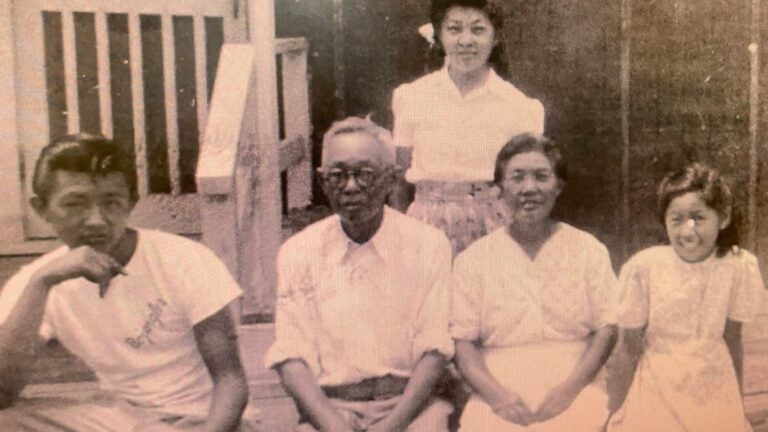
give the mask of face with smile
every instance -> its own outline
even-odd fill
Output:
[[[670,243],[678,255],[687,262],[699,262],[704,260],[716,251],[718,233],[730,223],[730,215],[721,215],[715,210],[707,205],[698,191],[691,191],[675,197],[670,201],[665,213],[665,226]]]
[[[89,246],[100,252],[109,253],[125,234],[127,221],[134,204],[126,179],[121,173],[111,172],[104,175],[62,170],[56,170],[51,175],[51,188],[47,199],[33,198],[32,205],[40,216],[50,223],[62,242],[72,248],[83,246]]]
[[[470,73],[489,69],[488,59],[497,42],[494,27],[483,10],[465,7],[454,6],[448,10],[440,27],[439,40],[447,56],[449,67],[452,71],[462,73]]]
[[[514,155],[507,163],[501,183],[502,193],[502,198],[511,211],[515,222],[531,225],[547,222],[555,202],[561,191],[561,184],[550,161],[543,153],[536,151],[529,151]]]
[[[359,226],[373,223],[383,210],[393,177],[391,164],[387,162],[383,147],[373,136],[363,132],[351,132],[333,136],[325,150],[323,165],[319,172],[323,180],[323,189],[333,209],[340,217],[343,225]]]

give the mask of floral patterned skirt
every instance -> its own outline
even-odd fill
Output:
[[[454,256],[463,250],[477,239],[502,226],[509,220],[508,211],[504,204],[499,200],[499,190],[492,182],[453,182],[421,181],[416,184],[415,200],[408,208],[407,214],[413,217],[443,230],[451,242]]]

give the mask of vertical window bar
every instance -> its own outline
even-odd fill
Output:
[[[79,120],[79,131],[91,133],[101,133],[100,104],[99,98],[95,18],[93,13],[74,12],[73,17],[75,37],[75,56],[77,64],[77,91]]]
[[[206,52],[207,77],[208,99],[209,103],[212,94],[219,57],[224,38],[223,19],[219,17],[205,17]]]
[[[44,36],[44,49],[46,88],[47,97],[49,132],[50,139],[67,134],[67,119],[66,115],[67,105],[65,89],[62,31],[62,22],[61,13],[43,11],[42,15]]]
[[[114,138],[111,98],[111,84],[109,58],[110,58],[107,22],[107,15],[104,13],[98,13],[95,17],[95,32],[97,61],[99,113],[101,121],[100,130],[107,138]]]
[[[165,113],[166,137],[168,157],[168,174],[170,181],[171,193],[178,196],[181,192],[179,169],[179,149],[178,116],[176,73],[176,59],[172,15],[164,14],[161,18],[161,25],[163,73],[164,82],[163,91],[165,99]]]
[[[173,31],[176,61],[175,67],[176,85],[176,94],[178,117],[178,168],[181,193],[196,193],[195,172],[199,154],[199,129],[196,104],[196,59],[194,33],[194,22],[192,16],[173,16]]]
[[[67,133],[71,134],[79,131],[80,122],[78,108],[78,87],[75,32],[74,25],[74,15],[69,11],[62,11],[62,28],[64,71],[65,90],[67,111],[66,110],[67,126]]]
[[[113,138],[117,144],[123,146],[124,150],[135,159],[136,155],[134,132],[133,101],[131,83],[131,65],[128,28],[128,14],[108,14],[106,19],[109,39],[109,71],[111,111]]]
[[[196,103],[199,133],[198,142],[202,142],[205,127],[207,119],[209,93],[206,78],[206,46],[205,23],[202,16],[196,15],[194,18],[194,27],[193,31],[194,37],[195,69],[196,97],[195,99]]]
[[[149,187],[150,193],[171,193],[171,182],[169,176],[169,169],[165,95],[165,79],[164,72],[165,68],[162,30],[162,18],[158,15],[140,15],[143,69],[144,96],[146,139],[146,158],[148,167]]]
[[[130,14],[128,22],[131,94],[132,99],[134,144],[136,159],[139,196],[148,196],[149,190],[149,176],[147,162],[147,155],[144,98],[143,59],[140,15]]]

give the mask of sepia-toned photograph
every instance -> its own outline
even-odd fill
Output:
[[[768,432],[768,132],[768,0],[0,0],[0,432]]]

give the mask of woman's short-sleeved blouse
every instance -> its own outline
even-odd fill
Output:
[[[501,228],[475,242],[455,259],[451,334],[456,339],[481,341],[484,347],[506,347],[548,341],[574,341],[583,339],[603,326],[615,323],[616,281],[607,248],[591,234],[560,222],[559,227],[541,248],[533,261],[507,232],[506,228]]]
[[[764,306],[765,296],[764,285],[756,256],[745,250],[730,252],[720,258],[713,256],[699,263],[688,263],[681,259],[671,246],[656,246],[644,250],[632,257],[622,268],[619,280],[619,298],[617,312],[618,324],[623,327],[636,328],[648,325],[646,336],[669,336],[687,338],[691,337],[720,339],[727,319],[743,322],[751,322]]]
[[[488,78],[483,86],[463,96],[450,78],[446,67],[407,84],[401,85],[394,90],[392,105],[394,117],[394,140],[398,147],[413,147],[412,164],[406,173],[406,179],[413,183],[423,180],[444,181],[492,181],[495,158],[502,146],[512,137],[521,133],[544,134],[544,108],[540,101],[528,97],[510,83],[503,80],[491,69]]]

